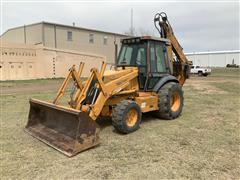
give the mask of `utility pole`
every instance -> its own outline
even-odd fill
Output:
[[[133,9],[131,7],[131,27],[130,32],[133,37],[133,32],[134,34],[133,29]]]

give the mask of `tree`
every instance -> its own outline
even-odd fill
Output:
[[[140,28],[137,29],[137,31],[134,27],[133,29],[133,31],[130,27],[129,30],[128,30],[123,33],[129,36],[155,36],[154,32],[152,32],[146,29],[140,27]]]

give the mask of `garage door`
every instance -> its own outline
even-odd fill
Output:
[[[24,79],[24,68],[22,63],[9,63],[9,79],[12,80],[19,80]]]

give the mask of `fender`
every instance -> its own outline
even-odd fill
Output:
[[[176,78],[176,77],[171,75],[167,75],[163,77],[157,82],[158,83],[154,86],[153,90],[154,92],[158,92],[162,86],[168,82],[174,82],[179,83],[179,82]]]

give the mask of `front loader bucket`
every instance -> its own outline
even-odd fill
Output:
[[[40,140],[70,157],[82,151],[97,145],[99,144],[99,133],[100,129],[97,123],[89,117],[87,113],[78,111],[73,109],[64,107],[49,103],[33,99],[30,99],[30,110],[27,124],[25,128],[26,132],[27,132],[36,138]]]

